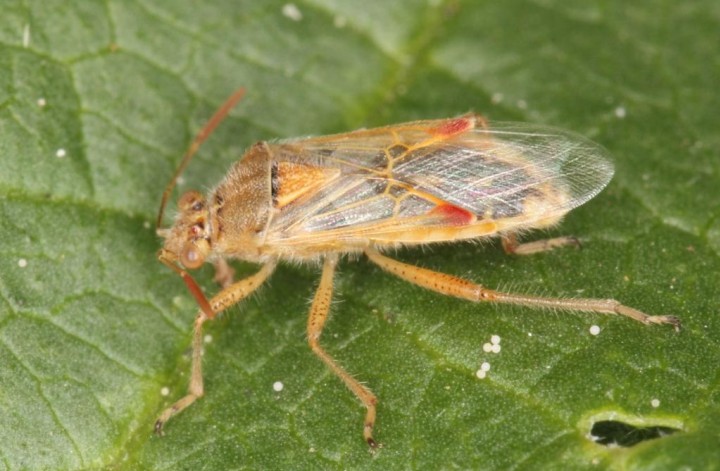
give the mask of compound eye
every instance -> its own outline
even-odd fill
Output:
[[[196,211],[203,209],[204,205],[204,199],[202,195],[198,191],[189,191],[183,194],[178,202],[178,207],[181,211],[185,211],[189,209]]]
[[[195,245],[191,243],[186,243],[181,252],[180,261],[185,268],[190,269],[195,269],[200,267],[204,262],[205,256]]]

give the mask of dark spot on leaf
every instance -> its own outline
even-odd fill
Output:
[[[642,442],[668,436],[680,431],[680,429],[664,426],[658,426],[638,427],[624,422],[607,420],[595,422],[590,431],[592,439],[597,443],[608,446],[632,447]]]

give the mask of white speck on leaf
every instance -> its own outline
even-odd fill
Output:
[[[282,6],[282,14],[286,17],[294,21],[300,21],[303,17],[302,13],[296,5],[292,3],[288,3]]]
[[[25,24],[23,28],[22,43],[22,44],[24,48],[28,48],[30,44],[31,37],[30,30],[30,26],[29,24]]]
[[[339,29],[343,28],[345,27],[347,23],[347,19],[343,16],[335,16],[334,21],[334,26]]]

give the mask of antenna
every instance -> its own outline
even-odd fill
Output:
[[[175,187],[177,180],[184,171],[199,148],[206,139],[212,134],[215,129],[225,118],[230,111],[243,97],[245,93],[245,88],[239,88],[226,100],[205,125],[196,136],[194,140],[185,153],[173,176],[166,187],[162,195],[161,201],[156,224],[156,228],[160,229],[166,205],[170,195]]]

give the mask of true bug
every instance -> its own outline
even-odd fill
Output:
[[[499,236],[507,253],[528,254],[577,243],[573,237],[563,237],[521,244],[516,239],[517,232],[556,225],[566,213],[598,194],[612,178],[613,168],[603,148],[574,133],[528,124],[488,124],[482,117],[470,114],[456,118],[414,122],[323,137],[284,140],[277,143],[260,142],[252,146],[207,197],[190,190],[179,199],[179,212],[171,229],[160,229],[165,205],[178,177],[200,145],[245,93],[238,89],[216,113],[194,141],[164,192],[158,217],[158,232],[165,240],[158,258],[182,277],[200,306],[194,325],[192,367],[188,394],[162,412],[154,427],[160,434],[165,423],[204,394],[201,366],[202,324],[254,292],[272,273],[278,261],[285,259],[322,263],[321,280],[312,303],[307,325],[308,342],[312,350],[347,386],[367,408],[362,436],[371,447],[378,446],[372,434],[376,416],[376,395],[344,370],[318,343],[331,305],[334,270],[341,254],[363,253],[382,269],[415,284],[445,294],[469,300],[622,315],[647,324],[669,324],[679,328],[680,322],[675,316],[651,316],[613,300],[545,298],[492,291],[467,280],[396,261],[381,253],[388,248]],[[186,270],[198,268],[206,261],[213,262],[223,289],[209,301]],[[259,272],[234,283],[226,259],[239,259],[261,264]]]

